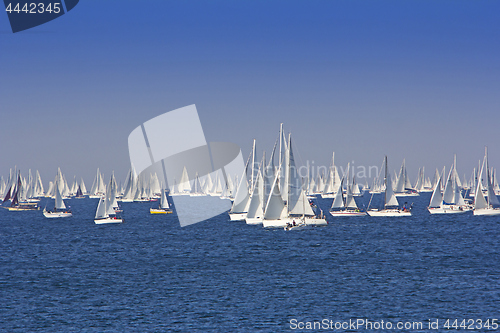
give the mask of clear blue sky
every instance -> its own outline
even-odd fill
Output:
[[[145,121],[167,111],[195,103],[208,141],[228,141],[238,143],[248,155],[252,139],[256,137],[260,149],[271,150],[281,121],[292,134],[300,160],[314,160],[316,165],[329,163],[333,150],[338,165],[354,160],[356,165],[381,165],[384,154],[388,155],[390,168],[398,169],[404,157],[413,182],[419,167],[425,166],[429,176],[434,169],[452,164],[453,153],[458,153],[459,175],[469,174],[483,155],[484,145],[489,145],[491,166],[500,167],[499,123],[500,81],[500,2],[496,1],[208,1],[161,1],[83,0],[68,14],[41,26],[13,35],[6,14],[0,14],[0,134],[1,142],[0,175],[7,176],[9,168],[17,165],[25,175],[28,168],[40,170],[45,184],[54,177],[59,165],[69,181],[74,176],[83,177],[89,188],[97,167],[104,171],[107,180],[112,170],[123,180],[129,167],[127,140],[130,131]]]

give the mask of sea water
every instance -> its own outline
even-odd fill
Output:
[[[150,203],[123,203],[125,223],[114,225],[95,225],[93,219],[98,199],[73,199],[65,201],[72,207],[74,217],[61,219],[45,219],[41,212],[12,212],[0,209],[0,332],[284,332],[318,322],[331,323],[330,331],[396,331],[372,328],[336,329],[334,324],[363,319],[372,322],[422,322],[425,328],[405,331],[455,331],[442,329],[446,319],[463,319],[486,320],[500,317],[500,217],[476,217],[469,213],[457,215],[431,215],[425,210],[431,195],[427,193],[419,197],[409,197],[399,201],[414,202],[413,216],[406,218],[346,217],[342,218],[327,216],[329,226],[289,231],[279,229],[269,230],[239,222],[230,222],[227,213],[181,229],[174,215],[150,215]],[[333,199],[318,199],[319,206],[327,211]],[[440,330],[429,330],[426,325],[439,319]],[[368,194],[357,202],[368,205]]]

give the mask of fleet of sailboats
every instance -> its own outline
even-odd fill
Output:
[[[266,228],[283,228],[287,230],[296,230],[308,226],[327,226],[327,221],[317,202],[317,197],[331,201],[329,212],[330,217],[372,216],[377,217],[412,217],[412,206],[405,202],[402,207],[397,197],[412,197],[427,192],[433,192],[427,209],[430,214],[462,214],[472,211],[474,215],[500,215],[500,202],[497,197],[500,191],[495,169],[489,167],[487,147],[483,159],[473,171],[469,180],[464,176],[462,181],[458,175],[456,155],[448,172],[436,170],[432,180],[425,176],[425,167],[419,168],[415,184],[411,185],[406,169],[406,163],[404,159],[398,173],[394,172],[393,182],[385,155],[380,174],[373,181],[372,187],[357,184],[354,169],[349,162],[345,170],[337,168],[333,152],[330,167],[314,175],[308,170],[306,177],[298,173],[291,134],[285,135],[281,123],[279,134],[268,161],[264,151],[261,160],[257,161],[256,140],[253,140],[251,152],[240,175],[221,174],[220,170],[200,176],[194,170],[195,178],[190,178],[187,167],[183,168],[172,186],[165,188],[161,185],[157,174],[153,172],[137,174],[132,165],[122,186],[118,184],[112,172],[107,186],[102,174],[98,168],[90,192],[86,187],[84,181],[74,176],[70,187],[60,167],[45,191],[38,169],[34,174],[29,170],[25,179],[16,168],[10,170],[8,179],[0,178],[0,195],[3,200],[2,207],[10,211],[28,211],[39,210],[38,202],[45,196],[46,204],[42,214],[47,218],[68,217],[74,215],[64,201],[73,198],[99,198],[93,222],[97,224],[122,223],[120,202],[158,202],[150,210],[150,214],[166,214],[174,212],[168,201],[168,196],[211,196],[232,201],[232,206],[228,213],[230,221],[243,221],[250,225],[260,225]],[[372,193],[367,208],[360,209],[356,198],[366,191]],[[53,210],[46,209],[51,197],[54,201]],[[382,202],[377,208],[376,201]]]

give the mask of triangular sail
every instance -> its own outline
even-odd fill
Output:
[[[95,216],[95,219],[100,219],[109,217],[107,213],[106,205],[106,201],[105,197],[100,197],[98,205]]]
[[[488,204],[482,192],[482,187],[481,182],[478,182],[475,198],[475,200],[474,204],[475,204],[474,208],[475,210],[488,208]]]
[[[346,200],[345,204],[346,208],[351,208],[356,209],[358,208],[354,198],[353,187],[356,186],[357,188],[357,185],[354,183],[347,186],[346,199]],[[358,191],[359,191],[359,187],[358,186]]]
[[[278,184],[281,172],[280,168],[274,180],[271,193],[267,202],[265,210],[264,219],[269,220],[275,220],[283,218],[286,216],[286,212],[285,205],[282,198]]]
[[[247,218],[263,217],[264,211],[264,206],[263,208],[264,200],[264,182],[261,170],[260,168],[257,172],[257,176],[255,181],[255,185],[251,196],[247,216]]]
[[[161,191],[161,193],[160,208],[163,209],[168,209],[170,208],[169,205],[166,194],[166,192],[163,188]]]
[[[429,206],[429,207],[434,208],[440,207],[441,203],[442,203],[443,197],[441,191],[441,177],[439,176],[437,180],[436,185],[433,192]]]
[[[180,181],[178,185],[178,192],[183,193],[189,192],[191,191],[191,187],[190,183],[189,178],[186,167],[184,166]]]
[[[452,178],[453,174],[453,166],[450,170],[445,187],[445,189],[443,195],[443,202],[446,204],[455,204],[454,200],[455,198],[453,184]]]
[[[59,209],[62,210],[66,209],[66,207],[63,200],[59,189],[57,185],[55,188],[55,209]]]
[[[385,194],[385,207],[390,206],[399,206],[399,204],[392,187],[392,183],[390,175],[387,171],[388,166],[387,163],[387,156],[385,159],[386,174],[385,187],[386,185]],[[404,167],[404,163],[403,161],[403,165]]]

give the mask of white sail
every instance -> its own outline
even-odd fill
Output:
[[[296,199],[295,206],[288,212],[292,215],[312,216],[316,215],[315,214],[311,207],[304,190],[301,190],[297,200]]]
[[[452,178],[453,174],[453,166],[450,170],[445,187],[445,189],[443,195],[443,202],[446,204],[455,204],[454,199],[455,199],[453,182]]]
[[[192,196],[194,194],[199,195],[204,194],[201,183],[199,178],[198,173],[196,173],[194,183],[193,181],[193,186],[191,192]]]
[[[336,193],[334,200],[332,204],[332,209],[338,209],[346,207],[344,205],[343,192],[342,190],[338,190]],[[342,185],[344,179],[343,177],[339,186],[343,186]]]
[[[481,209],[485,209],[489,207],[487,202],[482,192],[482,187],[481,182],[478,182],[475,198],[475,200],[474,205],[475,203],[474,209],[477,210]]]
[[[107,213],[106,202],[106,201],[105,197],[100,197],[98,205],[95,216],[95,219],[100,219],[109,217]]]
[[[80,188],[82,192],[82,194],[87,194],[87,190],[85,184],[83,180],[83,178],[81,178],[80,184]]]
[[[257,172],[257,176],[255,181],[255,185],[251,195],[250,202],[247,215],[247,218],[254,218],[263,217],[264,213],[264,182],[261,170],[260,168]]]
[[[166,192],[163,188],[161,191],[161,193],[160,208],[163,209],[168,209],[170,208],[169,205],[166,194]]]
[[[65,205],[58,187],[57,185],[55,188],[55,209],[63,210],[66,209],[66,205]]]
[[[438,179],[435,185],[431,199],[429,206],[429,207],[434,208],[440,207],[443,200],[443,197],[441,191],[441,177],[438,177]]]
[[[245,168],[241,177],[240,181],[234,200],[230,213],[244,213],[248,211],[249,199],[250,198],[249,193],[246,174],[246,168]]]
[[[178,185],[178,192],[181,193],[188,193],[191,191],[191,187],[188,174],[186,167],[184,167],[183,170],[180,181]]]
[[[350,184],[347,188],[346,196],[346,200],[345,204],[346,208],[351,208],[356,209],[358,208],[354,198],[353,188],[354,186],[357,187],[357,186],[354,182],[353,184]],[[359,187],[358,186],[358,191],[359,191]]]
[[[396,193],[400,193],[404,192],[405,188],[405,160],[403,160],[403,162],[401,166],[398,178],[394,189]]]
[[[385,198],[385,206],[399,206],[399,204],[394,192],[392,186],[391,178],[389,173],[387,173],[386,181]]]
[[[278,184],[281,172],[280,168],[273,182],[272,190],[266,205],[264,217],[265,220],[276,220],[284,218],[287,214],[285,205],[282,198]]]

